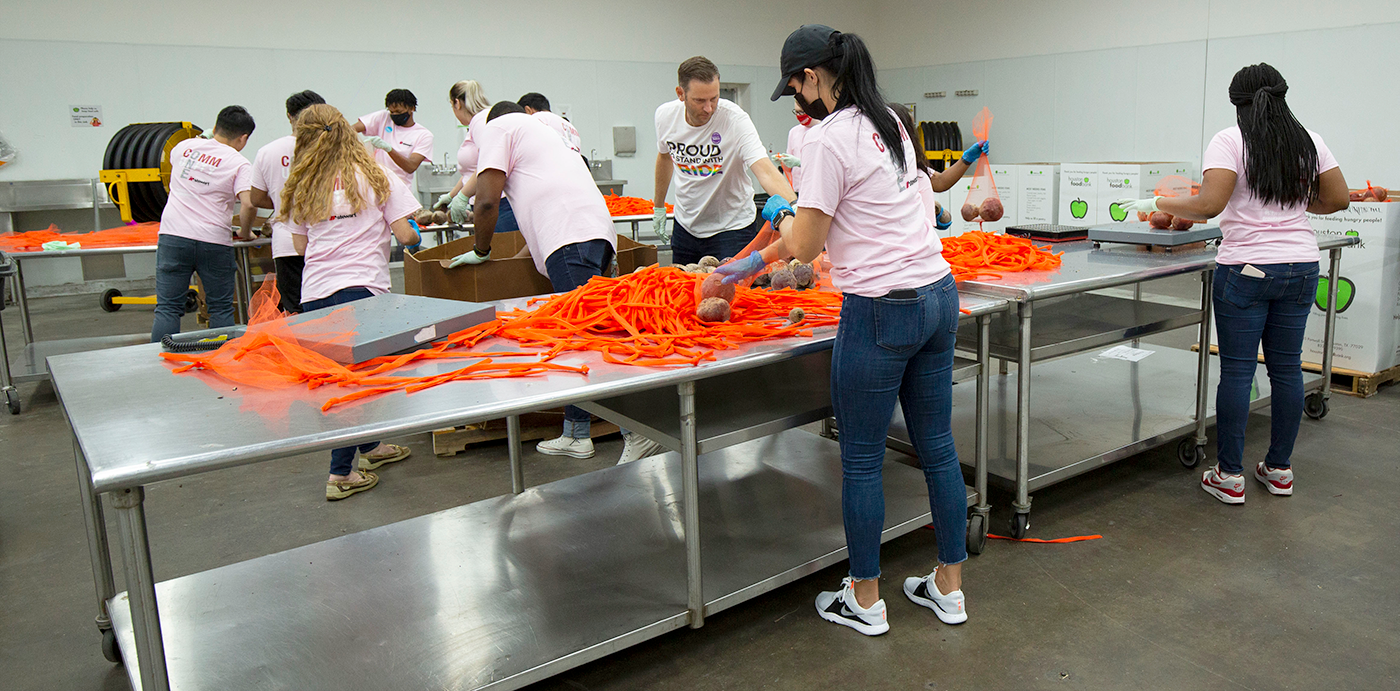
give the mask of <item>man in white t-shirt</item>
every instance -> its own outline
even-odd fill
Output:
[[[376,149],[375,158],[384,167],[398,176],[411,190],[415,189],[413,176],[422,162],[433,158],[434,137],[431,132],[414,121],[417,102],[416,96],[408,89],[393,89],[385,97],[386,109],[365,115],[352,125],[356,132],[367,135],[365,142]]]
[[[567,120],[551,111],[548,99],[540,93],[532,92],[524,95],[516,102],[525,109],[526,113],[539,120],[560,135],[570,149],[582,156],[581,138],[576,128]]]
[[[272,247],[281,311],[293,314],[301,312],[301,286],[305,260],[295,249],[289,228],[285,222],[276,220],[280,210],[282,190],[287,179],[295,146],[295,135],[286,135],[264,146],[257,152],[253,164],[251,198],[255,207],[271,209]],[[308,106],[325,103],[324,99],[313,91],[307,90],[291,95],[286,101],[287,118],[295,130],[297,116]],[[253,209],[245,208],[244,213],[252,213]]]
[[[251,241],[251,164],[240,153],[256,126],[250,114],[242,106],[228,106],[219,113],[211,139],[193,138],[178,142],[169,153],[171,170],[169,198],[163,210],[158,238],[156,284],[157,298],[151,340],[158,343],[165,336],[179,333],[192,274],[200,275],[212,329],[234,325],[235,266],[232,223],[234,200],[241,204],[239,238]]]
[[[733,257],[754,238],[762,224],[753,199],[753,188],[746,171],[751,169],[766,193],[795,202],[796,193],[769,159],[749,115],[732,102],[719,98],[720,80],[718,69],[709,59],[697,56],[684,61],[678,69],[677,99],[661,105],[655,113],[658,153],[655,172],[654,231],[671,245],[673,265],[690,264],[709,254],[719,259]],[[677,175],[674,232],[668,239],[665,229],[666,199],[673,175]]]

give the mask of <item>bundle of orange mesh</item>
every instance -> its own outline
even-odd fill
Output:
[[[13,253],[42,251],[42,245],[47,242],[60,241],[79,244],[84,249],[144,246],[156,245],[160,226],[159,222],[150,222],[85,233],[64,233],[55,225],[51,224],[47,230],[0,234],[0,250]]]
[[[974,231],[942,240],[942,256],[950,264],[955,280],[960,281],[976,278],[998,278],[1001,274],[1038,270],[1052,270],[1061,267],[1061,253],[1055,253],[1046,248],[1036,246],[1028,239],[1014,236]]]
[[[615,216],[653,215],[655,208],[652,200],[634,197],[621,196],[610,194],[604,196],[610,215]],[[675,207],[667,202],[666,207],[668,213],[672,213]]]

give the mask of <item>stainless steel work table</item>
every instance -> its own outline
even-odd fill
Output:
[[[73,431],[98,602],[105,653],[126,658],[134,687],[145,689],[243,688],[267,683],[270,667],[286,687],[514,689],[677,628],[702,626],[704,617],[836,563],[846,556],[840,513],[840,458],[836,442],[794,430],[762,437],[813,416],[784,409],[764,420],[753,417],[749,401],[697,415],[697,392],[711,380],[776,368],[811,375],[814,356],[830,350],[834,327],[806,337],[750,345],[697,367],[661,369],[608,365],[594,352],[560,356],[560,364],[589,364],[590,374],[451,383],[409,395],[392,393],[321,414],[320,403],[341,392],[334,387],[268,391],[237,387],[210,375],[172,375],[153,344],[52,358],[53,382]],[[507,416],[514,433],[521,413],[572,403],[610,401],[673,386],[681,450],[524,491],[517,433],[509,444],[516,493],[162,583],[154,584],[143,506],[145,484],[302,453]],[[918,529],[930,519],[923,473],[893,460],[886,462],[887,517],[884,540]],[[127,591],[115,593],[101,495],[111,494]],[[1008,302],[968,296],[963,306],[981,322]],[[805,376],[810,408],[822,414],[827,376]],[[112,390],[123,390],[122,416],[111,415]],[[419,376],[449,369],[451,364],[429,363],[415,369]],[[518,351],[516,343],[483,345]],[[701,568],[702,547],[714,556]]]
[[[959,285],[962,291],[1012,299],[1015,309],[991,317],[991,356],[1017,362],[1016,374],[999,377],[992,400],[990,474],[1013,485],[1016,495],[1010,532],[1023,538],[1029,525],[1030,492],[1194,432],[1178,446],[1180,462],[1192,468],[1205,458],[1206,429],[1213,416],[1210,386],[1211,295],[1216,249],[1209,248],[1158,253],[1132,246],[1108,245],[1100,247],[1086,241],[1054,244],[1052,250],[1064,253],[1059,270],[1005,274],[994,280],[969,280]],[[1357,243],[1356,237],[1320,239],[1319,248],[1330,253],[1331,297],[1328,304],[1322,375],[1305,374],[1308,414],[1319,418],[1326,414],[1330,383],[1336,288],[1341,248]],[[1193,355],[1163,348],[1139,363],[1103,359],[1088,351],[1191,325],[1199,325],[1200,351]],[[1199,272],[1202,286],[1200,308],[1188,308],[1142,301],[1141,286],[1146,281]],[[965,412],[968,393],[954,391],[955,429]],[[1090,292],[1133,285],[1134,297],[1126,298]],[[1044,391],[1044,401],[1032,408],[1031,382]],[[1192,358],[1197,362],[1193,392],[1185,376]],[[908,438],[898,419],[891,430],[892,439]],[[1269,400],[1266,381],[1253,405],[1262,406]],[[1032,370],[1032,362],[1057,360]],[[1179,405],[1189,391],[1193,405]],[[1033,428],[1041,435],[1032,440]]]
[[[33,260],[105,255],[119,255],[156,253],[157,245],[30,252],[6,252],[16,266],[13,284],[25,346],[18,354],[15,362],[11,363],[7,357],[0,361],[0,387],[8,391],[16,383],[49,379],[46,359],[51,356],[147,343],[150,339],[150,333],[114,335],[82,338],[39,341],[35,336],[30,315],[24,276],[24,263]],[[249,251],[253,248],[269,245],[271,240],[262,238],[247,242],[239,241],[233,243],[238,270],[236,285],[235,309],[240,321],[246,321],[246,304],[253,291],[251,280]],[[3,339],[3,323],[0,323],[0,339]]]

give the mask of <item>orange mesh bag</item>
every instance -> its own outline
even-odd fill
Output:
[[[160,222],[150,222],[85,233],[62,233],[58,227],[52,223],[47,230],[0,234],[0,250],[11,252],[42,252],[42,245],[47,242],[60,241],[79,244],[85,249],[144,246],[157,245]]]
[[[1000,220],[1004,214],[1004,208],[997,192],[988,155],[983,152],[976,162],[970,189],[961,211],[964,221],[994,222]],[[988,108],[984,107],[975,118],[973,124],[974,141],[984,141],[989,139],[989,131],[993,117]]]

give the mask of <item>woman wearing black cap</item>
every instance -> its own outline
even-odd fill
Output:
[[[791,94],[803,111],[821,123],[814,125],[802,144],[803,187],[797,211],[775,196],[763,212],[780,232],[783,241],[719,268],[731,281],[757,272],[766,262],[790,255],[809,263],[825,248],[832,265],[832,281],[845,295],[831,368],[833,406],[839,426],[843,473],[842,507],[851,571],[838,591],[820,593],[815,603],[822,618],[874,636],[888,631],[886,607],[878,591],[880,537],[885,517],[881,476],[887,431],[896,401],[900,402],[927,479],[940,563],[931,575],[907,579],[903,588],[910,599],[933,610],[944,623],[965,622],[960,565],[966,558],[966,496],[951,430],[951,372],[959,310],[956,286],[920,197],[912,140],[887,106],[875,79],[875,66],[861,38],[819,25],[806,25],[789,35],[782,50],[782,79],[771,99]]]
[[[1289,86],[1279,72],[1267,63],[1242,67],[1231,80],[1228,97],[1237,109],[1237,125],[1215,134],[1203,156],[1203,181],[1197,196],[1119,201],[1119,206],[1129,211],[1162,211],[1198,221],[1219,216],[1222,235],[1213,287],[1221,372],[1217,393],[1218,428],[1217,464],[1203,473],[1202,488],[1226,504],[1244,504],[1243,446],[1253,379],[1262,342],[1272,392],[1270,445],[1266,456],[1253,466],[1253,476],[1273,495],[1289,496],[1293,490],[1292,451],[1300,425],[1304,403],[1301,351],[1308,314],[1315,299],[1319,277],[1319,250],[1306,213],[1329,214],[1349,207],[1348,187],[1337,162],[1319,135],[1303,128],[1284,101]]]

